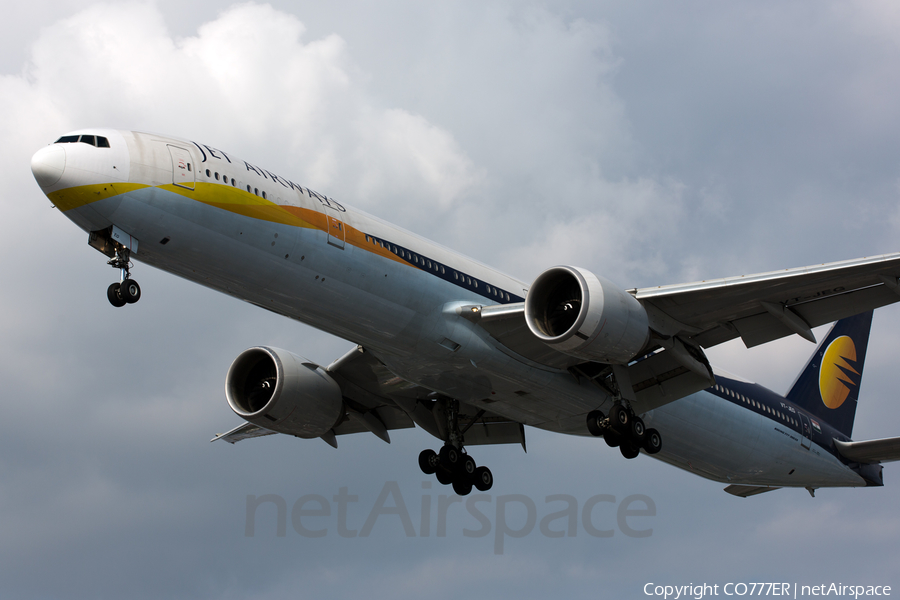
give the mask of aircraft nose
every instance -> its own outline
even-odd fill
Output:
[[[65,169],[66,161],[66,153],[64,147],[60,144],[54,144],[45,147],[36,152],[33,156],[31,162],[31,168],[34,176],[40,187],[47,188],[57,183],[61,178]]]

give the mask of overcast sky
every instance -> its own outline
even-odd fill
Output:
[[[14,598],[341,598],[349,596],[639,598],[644,585],[759,581],[900,586],[900,466],[885,467],[885,488],[775,492],[748,499],[730,497],[718,485],[643,456],[628,462],[601,441],[527,430],[528,447],[483,447],[472,453],[496,475],[490,501],[480,505],[492,529],[479,537],[480,522],[457,503],[448,507],[445,535],[438,535],[437,508],[445,489],[417,471],[416,454],[439,443],[419,429],[394,433],[390,446],[367,434],[342,438],[337,451],[318,440],[267,438],[228,445],[207,440],[241,422],[224,401],[223,380],[232,358],[254,344],[284,347],[326,366],[353,345],[140,264],[133,270],[145,294],[139,304],[120,310],[109,307],[104,290],[118,276],[86,242],[86,235],[49,205],[28,170],[31,154],[69,130],[94,126],[155,131],[206,142],[528,280],[555,263],[583,266],[630,288],[802,266],[900,250],[900,9],[894,2],[304,2],[226,5],[216,2],[84,2],[37,0],[5,7],[0,30],[0,162],[4,174],[0,342],[0,596]],[[897,395],[900,309],[876,311],[854,435],[858,439],[900,435]],[[792,338],[748,351],[738,341],[709,352],[717,365],[784,393],[814,347]],[[303,518],[308,529],[328,529],[322,538],[303,537],[288,518],[285,536],[278,536],[273,503],[258,508],[254,535],[247,536],[247,496],[276,495],[290,508],[310,493],[327,499],[332,516]],[[548,537],[539,522],[562,507],[545,498],[569,494],[581,509],[600,493],[615,498],[595,505],[593,527],[614,531],[612,537],[592,537],[579,518],[574,536]],[[339,535],[336,497],[342,488],[359,499],[348,506],[347,527],[361,531],[381,492],[399,490],[415,533],[408,538],[400,515],[381,515],[366,538]],[[537,523],[527,536],[497,538],[499,497],[513,494],[534,501]],[[616,508],[634,494],[649,498],[657,514],[626,521],[649,537],[632,537],[617,523]],[[511,530],[527,526],[525,503],[511,502],[505,517]],[[422,503],[431,503],[430,530],[421,530]]]

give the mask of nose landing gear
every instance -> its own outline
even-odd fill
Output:
[[[601,411],[597,410],[590,412],[587,417],[587,426],[590,433],[598,437],[602,436],[610,447],[618,447],[625,458],[630,459],[637,457],[642,448],[648,454],[657,454],[661,449],[662,445],[661,436],[658,431],[652,428],[646,428],[643,420],[630,409],[620,404],[615,404],[607,418]]]
[[[120,278],[120,282],[116,282],[110,285],[107,290],[107,296],[110,303],[115,307],[121,307],[127,304],[132,304],[137,302],[141,296],[141,289],[137,282],[131,278],[130,271],[131,264],[130,259],[130,251],[126,248],[116,248],[114,256],[108,262],[109,265],[119,269],[121,274]]]

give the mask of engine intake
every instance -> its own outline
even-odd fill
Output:
[[[526,296],[525,309],[526,322],[532,333],[544,342],[567,354],[587,360],[624,365],[640,352],[649,338],[648,318],[644,308],[634,297],[608,280],[579,267],[557,266],[547,270],[537,277]]]
[[[242,352],[231,365],[226,378],[226,395],[228,403],[234,412],[246,420],[264,428],[305,438],[317,438],[328,432],[342,415],[343,407],[342,393],[337,383],[320,367],[302,357],[281,349],[266,347],[254,347]]]

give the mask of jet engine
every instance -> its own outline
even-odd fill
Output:
[[[320,367],[299,356],[281,349],[266,347],[254,347],[242,352],[231,365],[226,378],[226,398],[232,410],[247,421],[267,429],[304,438],[317,438],[328,432],[342,415],[343,407],[342,393],[337,383]]]
[[[547,270],[537,277],[526,296],[525,315],[528,327],[540,340],[566,354],[587,360],[615,364],[626,364],[642,350],[649,338],[648,318],[644,307],[631,295],[608,280],[579,267],[557,266]]]

